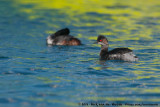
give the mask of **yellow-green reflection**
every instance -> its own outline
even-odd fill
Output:
[[[159,16],[159,12],[157,11],[153,12],[148,15],[148,14],[149,13],[151,6],[153,10],[154,9],[156,10],[155,5],[155,3],[157,7],[160,4],[159,1],[155,0],[140,0],[142,1],[136,0],[120,0],[122,1],[114,0],[108,0],[104,1],[100,0],[76,0],[78,1],[70,0],[53,0],[55,1],[49,0],[45,0],[47,1],[41,0],[36,1],[30,0],[24,1],[20,0],[16,0],[18,3],[23,4],[35,4],[35,8],[38,9],[42,8],[45,9],[66,9],[69,11],[64,11],[69,13],[75,11],[79,13],[92,12],[103,13],[116,14],[120,15],[119,14],[129,13],[132,14],[137,17],[140,17],[144,15],[151,16]],[[138,7],[143,11],[132,11],[131,9],[127,9],[126,10],[127,6],[129,6],[133,8],[138,8]],[[115,5],[119,5],[120,9],[116,9],[112,6],[117,6]],[[28,12],[28,13],[33,11],[33,9],[29,9]],[[122,18],[122,20],[128,20],[124,18],[124,19]],[[113,8],[104,8],[107,7],[111,7]],[[73,16],[76,13],[72,13]],[[24,11],[25,9],[27,13],[27,11],[25,8]],[[121,19],[120,17],[119,20]],[[154,6],[154,8],[152,7]],[[116,16],[115,18],[117,18]]]
[[[77,27],[90,27],[101,26],[103,30],[99,30],[96,31],[96,34],[90,35],[86,35],[80,34],[81,28],[76,36],[79,38],[85,38],[91,40],[97,40],[97,34],[102,34],[107,36],[110,41],[119,41],[121,46],[125,45],[122,41],[129,40],[135,40],[134,44],[131,44],[130,47],[132,49],[160,49],[160,42],[156,40],[154,36],[152,36],[153,32],[157,32],[160,28],[160,26],[149,24],[144,23],[156,23],[160,24],[160,20],[157,19],[160,17],[160,11],[159,13],[160,5],[160,0],[76,0],[78,1],[72,0],[15,0],[15,6],[20,5],[34,5],[30,8],[21,7],[20,12],[24,12],[28,14],[28,20],[33,20],[48,16],[43,16],[43,14],[39,14],[41,10],[57,9],[60,12],[56,13],[52,12],[53,16],[58,14],[62,15],[64,14],[68,16],[64,17],[57,17],[59,18],[51,17],[48,18],[52,21],[56,20],[64,23],[67,25],[71,25]],[[133,66],[137,70],[130,70],[125,72],[132,73],[137,77],[130,77],[108,78],[105,79],[112,82],[122,82],[126,81],[130,82],[135,81],[140,81],[141,79],[160,78],[160,74],[154,75],[155,71],[159,71],[159,69],[153,67],[157,64],[160,64],[159,57],[150,61],[141,61]],[[149,99],[143,99],[139,98],[133,99],[126,97],[87,97],[83,99],[99,101],[97,100],[118,101],[149,101],[160,102],[160,99],[155,98]],[[132,91],[144,93],[160,93],[159,87],[147,89],[148,88],[141,88],[138,87],[134,88],[122,88],[127,91]],[[37,77],[37,79],[41,80],[45,83],[60,83],[66,81],[67,84],[73,81],[56,76],[53,76],[54,80],[44,77]],[[140,40],[148,41],[149,44],[152,39],[157,41],[149,45],[140,44],[136,43]],[[60,28],[58,24],[52,23],[51,24],[48,20],[44,21],[48,26],[56,28]],[[71,103],[67,104],[66,102],[62,102],[55,100],[48,100],[48,102],[64,103],[67,105],[73,106],[77,104]],[[88,82],[77,81],[76,83],[81,84],[88,86],[93,85]],[[93,66],[90,67],[96,70],[101,70],[105,68]],[[50,34],[56,31],[47,30],[44,32]],[[123,68],[114,68],[115,71],[123,71]],[[31,100],[43,101],[45,99],[41,99],[31,98]],[[155,85],[155,83],[146,83],[142,86],[151,85]],[[141,65],[147,63],[151,65],[147,67]],[[118,44],[110,44],[111,47],[116,47]],[[156,85],[160,85],[160,81],[156,81]],[[150,53],[141,53],[141,55],[151,54]],[[37,68],[40,69],[52,69],[50,68]],[[53,85],[53,88],[57,88],[57,85]],[[86,59],[80,59],[80,61],[85,61]],[[31,60],[30,58],[26,58],[27,60]],[[105,69],[114,69],[112,68],[106,68]],[[96,16],[91,14],[98,14]],[[91,59],[87,59],[87,60],[93,60]],[[108,30],[104,30],[105,29],[110,29]],[[151,53],[156,54],[158,53]],[[97,45],[92,45],[95,46]]]
[[[37,14],[37,11],[41,11],[41,9],[58,9],[60,12],[57,14],[67,14],[68,19],[65,19],[65,17],[57,19],[58,20],[64,21],[69,25],[73,24],[72,25],[80,27],[83,26],[104,26],[104,29],[110,28],[113,30],[111,31],[101,32],[97,32],[99,33],[107,35],[110,39],[110,41],[119,41],[121,42],[125,40],[139,40],[141,39],[150,40],[154,38],[151,35],[153,31],[153,29],[157,30],[160,29],[160,27],[158,26],[151,27],[142,25],[137,23],[136,21],[143,22],[145,23],[145,18],[156,18],[160,17],[159,8],[160,2],[157,0],[120,0],[122,1],[116,0],[105,0],[107,1],[99,0],[80,0],[76,1],[72,0],[53,0],[55,1],[49,0],[38,0],[34,1],[30,0],[25,1],[19,0],[14,0],[16,1],[15,6],[18,4],[24,5],[31,4],[34,6],[31,8],[26,8],[20,7],[22,8],[18,11],[24,12],[29,14],[28,19],[31,20],[41,17],[45,17],[46,16],[41,16],[41,14]],[[99,14],[107,14],[111,20],[108,20],[102,16],[97,17],[88,15],[85,13],[91,13],[93,12]],[[141,49],[152,48],[154,47],[152,46],[139,46],[135,45],[131,48],[134,49]],[[58,25],[47,22],[48,25],[56,28],[60,27]],[[160,47],[159,43],[155,43],[154,48],[159,49]],[[89,37],[90,40],[96,39],[97,35],[93,35],[92,37]],[[108,35],[112,35],[117,35],[117,38],[113,38]],[[93,20],[98,21],[93,23],[88,20]],[[118,36],[119,32],[124,34],[120,36],[119,38]],[[132,34],[131,35],[132,30],[137,30]],[[158,21],[157,19],[156,23],[160,23],[159,19]],[[80,20],[86,20],[84,23]],[[87,36],[82,37],[84,38],[88,38]],[[54,17],[53,20],[57,20]],[[46,31],[48,33],[52,31]]]

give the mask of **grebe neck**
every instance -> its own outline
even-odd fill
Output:
[[[108,52],[108,45],[101,45],[101,50],[100,54],[101,58],[105,58],[107,56]]]

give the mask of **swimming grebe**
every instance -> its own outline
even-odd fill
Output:
[[[108,48],[109,46],[107,38],[101,35],[99,35],[97,39],[97,43],[101,45],[100,57],[101,59],[112,60],[116,60],[131,61],[138,61],[138,57],[137,56],[133,54],[132,50],[127,48],[116,48],[110,51],[108,51]]]
[[[81,41],[78,39],[68,34],[70,33],[70,32],[68,28],[64,28],[66,29],[62,29],[53,34],[51,34],[51,35],[47,37],[47,42],[46,40],[47,44],[48,45],[81,45]]]

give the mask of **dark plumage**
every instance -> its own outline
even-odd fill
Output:
[[[51,35],[53,38],[61,35],[65,35],[68,36],[70,32],[68,28],[64,28],[66,29],[62,29]]]
[[[99,35],[97,39],[97,43],[101,45],[101,49],[100,54],[101,59],[112,60],[117,60],[132,61],[138,61],[138,60],[137,56],[134,55],[131,49],[125,48],[116,48],[110,51],[108,51],[109,44],[107,38],[101,35]]]
[[[51,34],[51,35],[47,37],[47,44],[50,45],[81,45],[81,41],[78,39],[68,34],[70,33],[70,32],[68,28],[64,28],[66,29],[62,29],[58,31],[53,34]]]
[[[118,54],[116,53],[122,54],[129,53],[127,52],[132,52],[132,50],[127,48],[116,48],[108,52],[110,54]]]

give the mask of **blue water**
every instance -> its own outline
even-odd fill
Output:
[[[157,44],[159,44],[159,39],[160,32],[153,28],[160,25],[158,17],[156,20],[147,18],[143,21],[137,22],[143,26],[148,26],[152,32],[150,35],[153,39],[141,38],[138,40],[126,40],[122,41],[115,38],[118,38],[126,32],[118,32],[117,35],[111,35],[108,37],[110,41],[110,49],[117,47],[128,47],[133,49],[135,54],[139,57],[139,62],[107,61],[103,61],[99,60],[99,56],[100,46],[93,44],[94,40],[87,38],[92,37],[96,37],[99,33],[107,31],[115,31],[107,25],[103,24],[103,19],[109,20],[114,23],[109,15],[94,13],[88,13],[83,15],[89,15],[89,17],[102,17],[102,23],[98,26],[75,26],[74,23],[64,23],[63,18],[64,17],[71,22],[67,15],[63,14],[58,14],[59,10],[42,10],[37,13],[40,17],[32,20],[28,19],[30,15],[19,11],[23,6],[13,6],[14,2],[7,0],[5,1],[1,0],[0,5],[0,59],[0,107],[33,107],[37,106],[44,107],[73,107],[81,105],[83,103],[89,104],[94,103],[120,103],[124,105],[126,103],[136,104],[134,103],[159,104],[160,100],[160,66],[160,50]],[[46,30],[51,30],[55,31],[66,27],[70,28],[72,35],[79,37],[83,44],[80,46],[56,46],[50,47],[46,46],[46,38],[49,34]],[[91,20],[80,18],[78,23],[84,23],[89,21],[91,23],[98,23],[101,21],[95,19]],[[138,28],[131,31],[129,35],[131,35],[141,30]],[[32,8],[32,5],[24,5],[28,8]],[[122,27],[117,24],[118,29]],[[83,36],[76,36],[79,34]],[[55,25],[59,27],[54,27]]]

